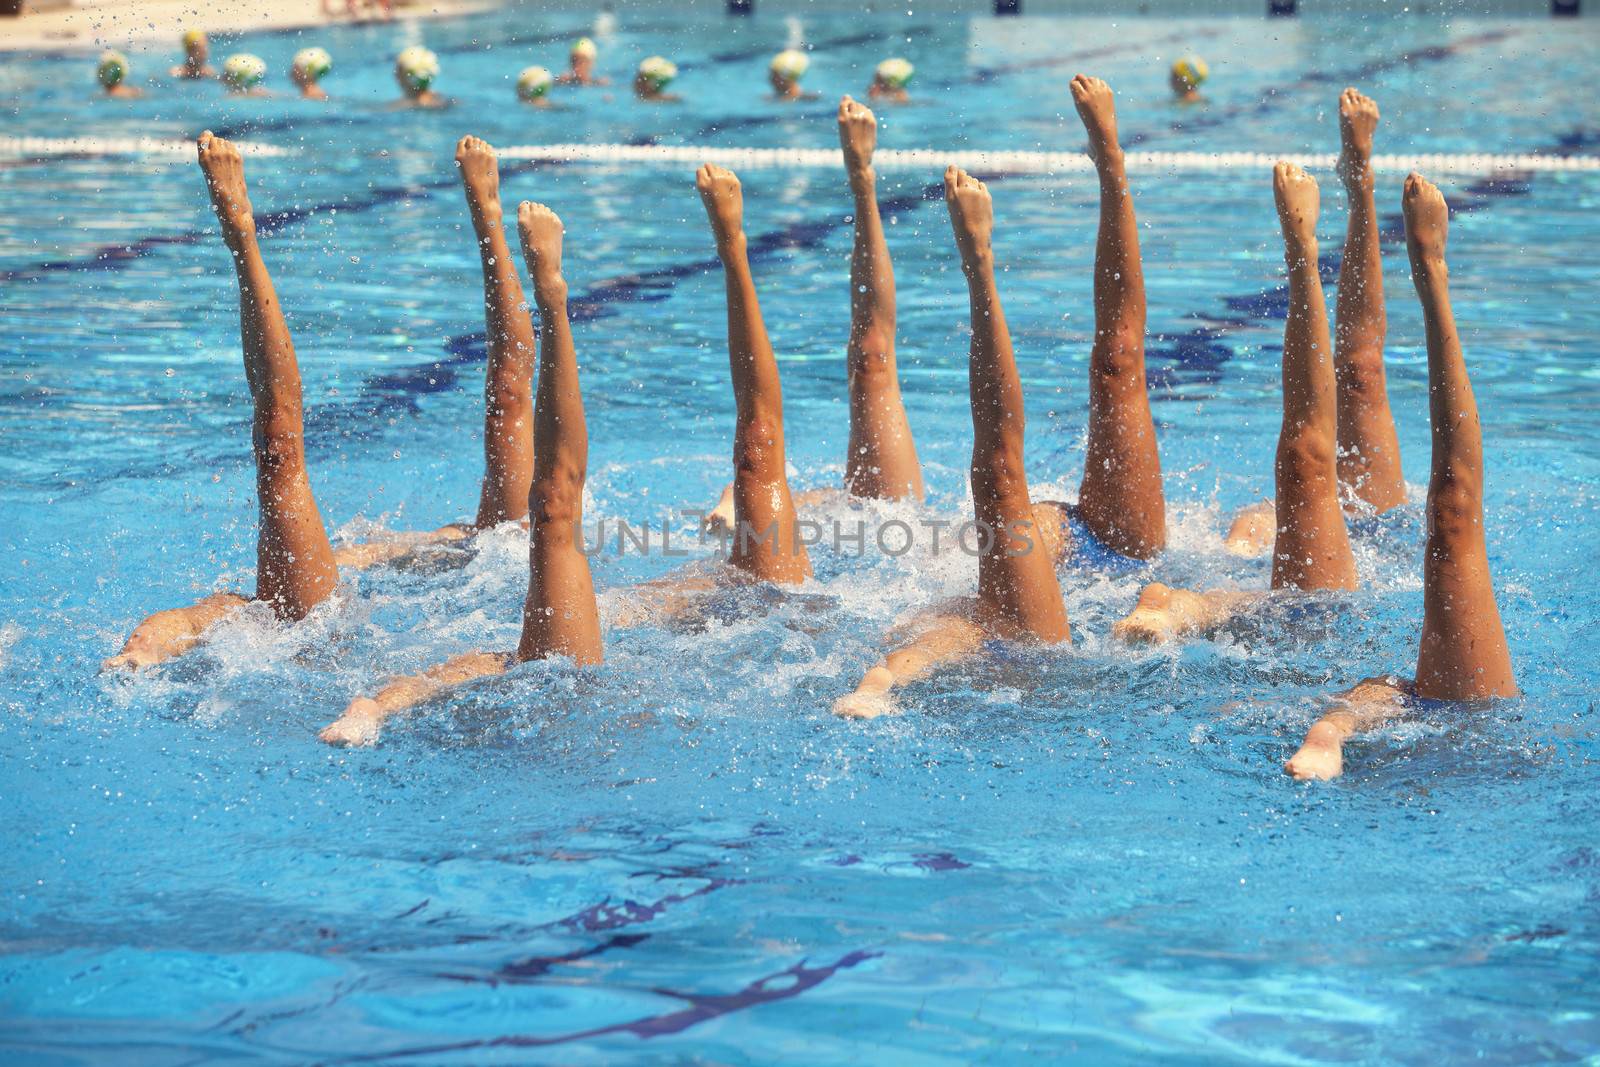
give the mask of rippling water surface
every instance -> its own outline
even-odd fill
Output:
[[[1383,175],[1391,389],[1413,501],[1354,534],[1364,588],[1259,618],[1182,649],[1126,651],[1107,636],[1146,579],[1264,585],[1267,566],[1225,555],[1218,535],[1232,509],[1269,491],[1278,412],[1281,259],[1267,173],[1136,174],[1173,548],[1147,568],[1064,572],[1073,648],[1011,651],[909,688],[900,718],[839,723],[826,709],[880,653],[879,634],[921,605],[972,589],[970,558],[823,552],[802,594],[732,607],[697,632],[608,626],[603,668],[533,664],[430,703],[370,751],[329,751],[313,735],[354,694],[459,651],[513,646],[527,570],[524,535],[503,529],[421,566],[350,576],[335,601],[292,629],[247,610],[191,656],[137,678],[99,678],[95,667],[146,612],[253,582],[255,513],[234,284],[191,163],[89,156],[0,162],[0,818],[0,1058],[27,1063],[169,1063],[375,1059],[402,1062],[1004,1063],[1073,1055],[1092,1063],[1569,1063],[1600,1055],[1600,863],[1593,579],[1600,472],[1595,268],[1600,179],[1577,173],[1450,178],[1452,290],[1486,430],[1489,550],[1524,698],[1481,711],[1431,709],[1352,746],[1345,779],[1310,788],[1278,771],[1327,689],[1413,664],[1420,613],[1421,496],[1428,463],[1425,351],[1396,226],[1401,177]],[[813,102],[780,111],[756,98],[766,59],[789,32],[776,17],[733,23],[639,11],[599,44],[614,80],[650,51],[678,59],[683,105],[645,109],[618,93],[566,94],[550,113],[512,106],[511,80],[530,61],[557,67],[577,18],[520,9],[474,19],[217,42],[262,54],[276,73],[308,42],[334,52],[333,103],[223,99],[215,85],[161,85],[129,105],[89,100],[91,58],[22,57],[0,67],[7,134],[187,137],[206,126],[293,152],[246,162],[265,248],[301,354],[314,486],[339,535],[428,527],[470,514],[480,473],[480,274],[449,150],[464,131],[504,145],[555,140],[830,146],[833,100],[890,53],[914,59],[920,105],[884,112],[887,147],[1073,148],[1082,142],[1064,78],[1083,67],[1117,87],[1124,141],[1154,150],[1333,151],[1336,92],[1353,81],[1381,102],[1380,151],[1600,151],[1593,22],[974,20],[917,15],[811,22]],[[539,198],[562,214],[592,441],[588,517],[640,523],[710,502],[727,477],[731,418],[720,276],[687,168],[507,166],[505,199]],[[836,173],[809,169],[744,174],[758,286],[783,371],[795,485],[837,485],[842,469],[849,202]],[[995,179],[1001,285],[1027,389],[1035,491],[1072,496],[1081,470],[1096,186],[1076,175]],[[884,171],[905,391],[937,518],[967,516],[966,306],[934,174]],[[417,40],[439,51],[451,112],[391,113],[386,57]],[[1187,48],[1211,60],[1210,108],[1176,113],[1163,98],[1165,65]],[[637,554],[595,561],[605,612],[626,584],[680,563]],[[1323,251],[1342,243],[1343,196],[1324,174]],[[912,508],[835,506],[824,518],[916,521]],[[134,52],[141,77],[171,57]]]

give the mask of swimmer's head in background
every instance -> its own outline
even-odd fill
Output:
[[[580,59],[592,61],[597,57],[597,46],[591,38],[585,36],[576,40],[570,48],[570,57],[575,60]]]
[[[198,29],[189,29],[184,32],[181,39],[183,49],[186,54],[192,57],[204,58],[209,51],[209,42],[205,32]]]
[[[778,53],[771,61],[769,68],[769,78],[775,91],[782,93],[792,91],[808,70],[810,61],[806,53],[797,49],[787,49]]]
[[[663,57],[658,55],[649,57],[641,62],[637,71],[637,81],[639,86],[651,94],[659,94],[676,78],[678,71],[676,65]]]
[[[122,83],[126,78],[130,70],[129,61],[123,53],[113,50],[106,50],[100,57],[97,68],[97,80],[102,87],[110,89]]]
[[[245,92],[256,87],[264,78],[267,72],[266,63],[260,57],[246,53],[238,53],[227,57],[222,68],[222,79],[229,89],[236,92]]]
[[[291,74],[296,83],[302,85],[315,84],[332,71],[332,60],[330,54],[320,47],[311,47],[300,50],[294,55],[291,65]]]
[[[553,82],[553,75],[547,68],[540,66],[530,66],[521,71],[516,82],[516,91],[519,98],[530,102],[539,100],[547,95]]]
[[[428,91],[437,77],[440,69],[436,55],[431,51],[420,46],[410,46],[398,54],[395,64],[395,75],[402,88],[408,95],[417,96]]]
[[[885,88],[894,91],[904,91],[911,80],[915,70],[914,66],[907,59],[896,57],[881,61],[875,69],[874,80]]]
[[[1190,54],[1175,61],[1171,66],[1170,79],[1173,90],[1181,95],[1194,93],[1209,76],[1209,67],[1199,56]]]

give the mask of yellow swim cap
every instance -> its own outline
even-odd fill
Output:
[[[1180,80],[1191,90],[1198,88],[1209,76],[1209,69],[1205,61],[1196,55],[1190,55],[1179,59],[1173,63],[1171,70],[1174,77]]]
[[[809,57],[802,51],[795,49],[787,49],[775,55],[770,64],[770,71],[790,82],[798,82],[809,68]]]
[[[585,57],[593,60],[597,55],[597,47],[594,41],[588,37],[581,37],[573,43],[569,54],[574,57]]]
[[[183,47],[187,50],[207,43],[207,37],[204,31],[197,29],[189,29],[184,32],[181,39]]]

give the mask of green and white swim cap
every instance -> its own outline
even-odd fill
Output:
[[[291,67],[301,78],[312,83],[318,82],[332,70],[332,59],[327,51],[319,47],[310,47],[298,51],[293,58]]]
[[[791,82],[798,82],[809,68],[809,57],[802,51],[795,49],[787,49],[775,55],[770,64],[771,72]]]
[[[395,66],[396,73],[413,92],[421,93],[428,89],[439,74],[439,65],[436,55],[431,51],[420,46],[413,46],[405,49],[397,56]]]
[[[880,62],[875,69],[875,78],[887,86],[894,89],[903,89],[911,81],[915,68],[909,61],[903,58],[895,57]]]
[[[654,91],[659,92],[674,80],[678,73],[677,66],[660,55],[649,57],[642,61],[638,68],[638,76]]]
[[[519,98],[529,101],[540,99],[548,93],[553,83],[553,74],[544,66],[530,66],[521,71],[516,82],[516,91]]]
[[[573,43],[569,54],[574,57],[585,57],[593,60],[597,55],[597,48],[594,41],[586,36],[580,38]]]
[[[246,53],[239,53],[227,57],[222,68],[222,78],[229,87],[236,90],[245,90],[256,86],[263,80],[267,72],[267,66],[260,57]]]
[[[122,83],[128,75],[130,67],[127,57],[120,52],[113,50],[103,52],[98,62],[96,77],[103,87],[110,88]]]

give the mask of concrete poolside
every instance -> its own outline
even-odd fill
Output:
[[[199,28],[213,35],[258,30],[281,30],[351,23],[343,14],[345,0],[331,0],[330,6],[341,13],[331,17],[323,12],[323,0],[78,0],[62,7],[38,3],[47,10],[32,10],[25,4],[25,15],[0,18],[0,51],[85,51],[155,40],[175,42],[185,29]],[[395,0],[394,19],[435,18],[457,16],[497,6],[496,0]],[[376,10],[363,3],[362,10]]]

